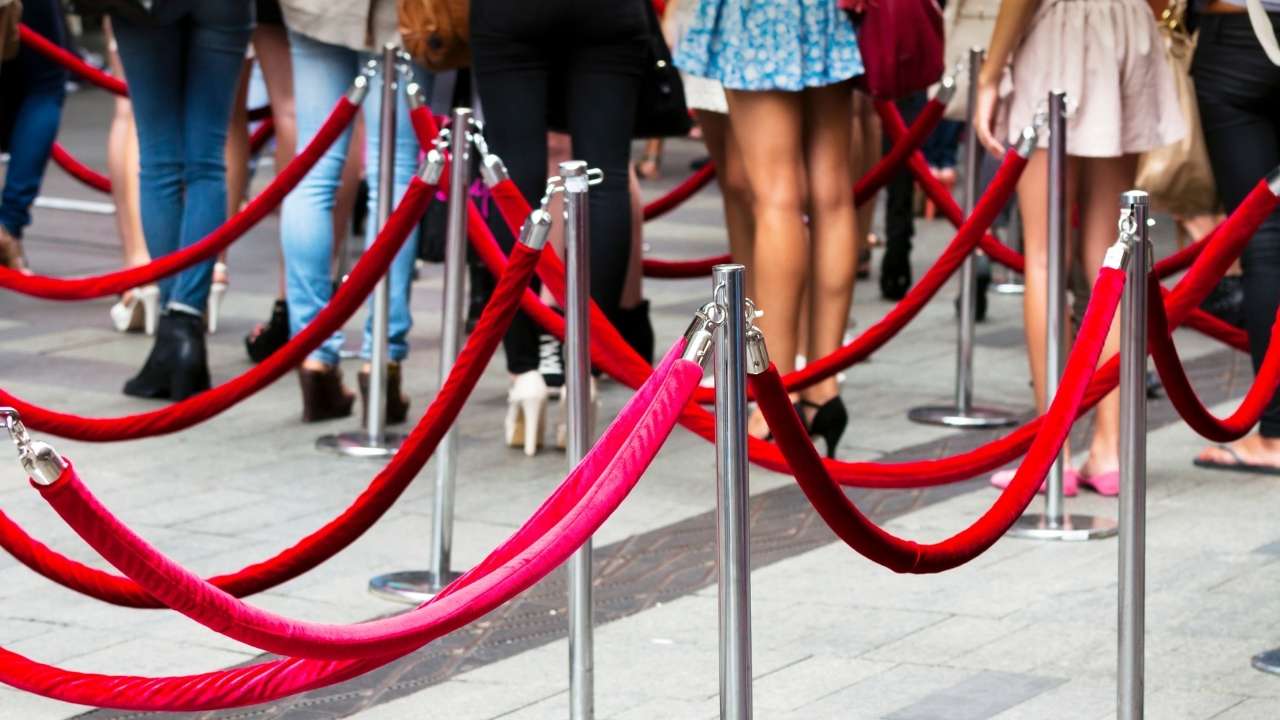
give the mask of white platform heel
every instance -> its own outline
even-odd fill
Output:
[[[540,372],[533,370],[516,376],[508,393],[508,407],[504,424],[506,444],[511,447],[522,447],[526,456],[534,456],[542,444],[549,393],[545,380]]]
[[[567,389],[561,393],[559,401],[560,419],[557,425],[556,436],[557,449],[567,450],[568,428],[568,394]],[[600,401],[598,395],[596,378],[591,376],[590,381],[588,426],[594,429],[599,412]]]
[[[127,299],[123,298],[112,306],[109,312],[114,328],[121,333],[144,331],[148,335],[154,335],[159,315],[159,288],[155,285],[147,285],[130,291]]]
[[[228,271],[226,263],[218,262],[214,264],[213,276],[225,278],[221,280],[215,280],[211,283],[206,312],[206,324],[208,333],[212,335],[216,333],[218,326],[220,312],[229,284],[226,279]]]

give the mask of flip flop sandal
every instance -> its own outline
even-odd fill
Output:
[[[1246,462],[1237,452],[1227,445],[1218,444],[1214,446],[1225,452],[1233,458],[1234,462],[1222,462],[1203,459],[1198,457],[1193,460],[1193,466],[1210,469],[1254,474],[1280,476],[1280,467]]]

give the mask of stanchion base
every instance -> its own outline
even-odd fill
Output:
[[[998,428],[1017,425],[1016,415],[1003,410],[981,407],[970,407],[967,412],[962,414],[956,406],[925,406],[911,409],[907,415],[910,420],[917,423],[971,429]]]
[[[1272,674],[1280,674],[1280,648],[1265,651],[1254,656],[1251,661],[1252,667],[1260,671]]]
[[[367,458],[382,458],[391,456],[399,449],[406,436],[399,433],[384,432],[379,438],[373,438],[365,431],[354,431],[332,435],[323,436],[316,441],[316,449],[324,451],[333,452],[343,456]]]
[[[1012,282],[1007,282],[997,283],[991,286],[991,290],[997,294],[1006,295],[1022,295],[1025,291],[1025,286],[1020,282]]]
[[[1118,533],[1118,525],[1113,519],[1094,516],[1069,514],[1064,516],[1061,524],[1050,524],[1046,515],[1036,513],[1023,515],[1008,532],[1009,536],[1028,539],[1062,541],[1084,541],[1112,537]]]
[[[404,571],[374,577],[369,583],[370,593],[383,599],[409,604],[418,605],[430,599],[462,574],[450,571],[445,573],[443,578],[438,580],[435,573],[428,571]]]

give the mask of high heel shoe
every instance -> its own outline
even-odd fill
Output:
[[[566,450],[568,441],[568,392],[564,391],[560,397],[560,420],[557,425],[556,438],[557,449]],[[598,414],[599,402],[596,378],[591,376],[589,386],[589,395],[588,428],[594,428]]]
[[[386,424],[393,425],[404,423],[407,418],[410,405],[409,399],[401,392],[401,365],[397,362],[387,364],[386,374],[384,412]],[[367,410],[370,390],[370,373],[362,368],[358,375],[358,381],[362,402],[362,426],[367,423],[368,414]]]
[[[300,368],[298,373],[303,402],[302,421],[308,423],[346,417],[351,414],[356,396],[343,385],[341,369],[336,366],[325,370],[319,370]]]
[[[245,347],[248,355],[254,363],[261,363],[286,344],[289,339],[289,326],[288,307],[286,301],[282,299],[277,299],[274,304],[271,316],[267,323],[256,326],[252,332],[245,337]]]
[[[516,375],[508,392],[506,416],[504,422],[505,440],[508,447],[522,447],[526,456],[534,456],[542,444],[549,393],[547,385],[541,372],[534,370]]]
[[[211,284],[206,313],[208,333],[213,334],[217,332],[220,310],[228,288],[228,269],[226,263],[218,262],[214,264],[213,273],[214,279]]]
[[[809,433],[810,437],[820,437],[825,440],[827,447],[827,458],[834,458],[838,443],[848,424],[848,416],[846,408],[841,397],[837,396],[820,405],[807,401],[802,400],[797,403],[797,411],[803,421],[805,417],[804,410],[810,408],[816,409],[812,419],[805,423]]]
[[[143,331],[150,336],[155,334],[159,316],[159,288],[154,285],[148,285],[128,291],[116,304],[111,307],[109,312],[113,325],[117,331],[122,333]]]

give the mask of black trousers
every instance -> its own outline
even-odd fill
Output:
[[[545,192],[548,128],[564,130],[571,136],[573,156],[604,172],[604,183],[591,187],[589,197],[591,295],[608,317],[616,319],[629,258],[631,217],[628,189],[628,170],[639,80],[646,57],[647,17],[640,0],[601,2],[594,0],[473,0],[471,8],[473,71],[485,119],[485,132],[491,149],[504,159],[512,178],[528,201],[536,204]],[[509,372],[520,373],[538,368],[538,327],[523,315],[517,318],[504,341]],[[497,235],[509,250],[514,238],[505,231]]]
[[[1257,40],[1246,15],[1203,15],[1192,71],[1206,141],[1220,198],[1228,211],[1234,210],[1259,181],[1280,166],[1280,68],[1271,64]],[[1262,362],[1280,301],[1280,210],[1266,219],[1245,250],[1241,259],[1245,297],[1246,323],[1255,373]],[[1280,438],[1280,392],[1272,400],[1262,418],[1260,430],[1263,437]],[[1273,23],[1280,22],[1280,14],[1271,13]]]

